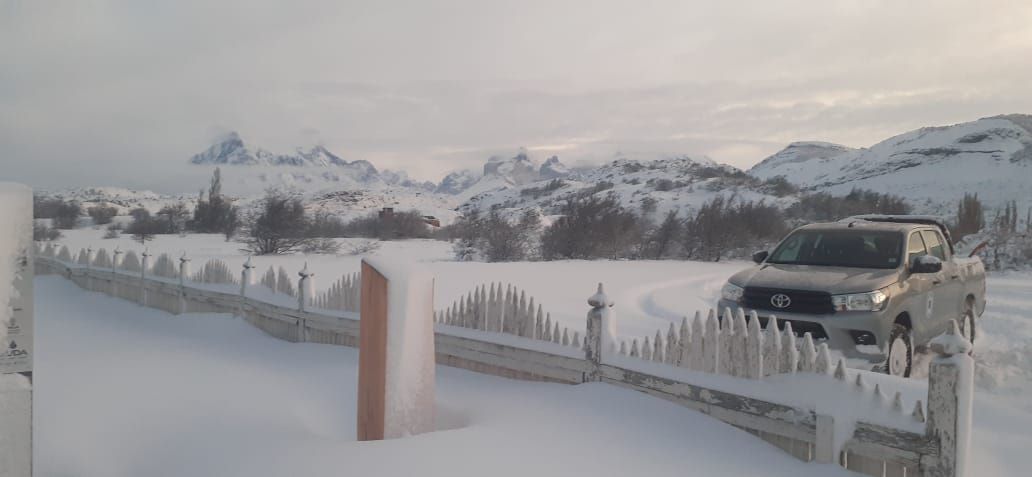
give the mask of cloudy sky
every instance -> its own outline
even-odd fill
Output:
[[[703,155],[744,168],[796,140],[823,140],[861,147],[920,126],[950,124],[1002,113],[1032,113],[1032,2],[991,0],[635,1],[489,1],[179,0],[173,2],[90,0],[0,0],[0,178],[24,181],[42,187],[116,185],[169,192],[185,190],[186,160],[222,132],[235,129],[249,142],[280,153],[318,142],[347,159],[368,159],[380,168],[404,169],[417,178],[436,180],[451,169],[474,167],[493,154],[511,154],[523,146],[539,158],[556,153],[567,163],[604,161],[618,154],[647,157],[663,154]]]

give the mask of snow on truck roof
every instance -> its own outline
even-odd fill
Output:
[[[837,230],[849,229],[854,228],[861,229],[904,232],[917,227],[922,227],[925,225],[908,223],[878,223],[861,220],[842,220],[844,221],[821,223],[816,223],[805,225],[800,229]]]
[[[861,227],[868,228],[876,228],[880,230],[891,230],[904,232],[921,227],[935,227],[939,229],[949,246],[951,253],[955,253],[953,240],[944,218],[938,216],[924,215],[884,215],[871,214],[848,217],[836,222],[812,224],[802,227],[817,229],[821,228],[830,229],[840,229]]]

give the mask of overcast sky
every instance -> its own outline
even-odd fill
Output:
[[[223,131],[236,130],[250,143],[283,153],[296,146],[321,143],[346,159],[367,159],[380,168],[404,169],[417,178],[437,180],[450,169],[475,167],[492,154],[512,154],[522,145],[540,159],[556,153],[567,163],[602,162],[619,153],[649,157],[659,154],[701,155],[746,168],[795,140],[823,140],[861,147],[920,126],[950,124],[1003,113],[1032,113],[1032,1],[867,0],[759,1],[493,1],[191,0],[168,1],[0,0],[0,177],[44,187],[115,185],[169,192],[195,189],[180,183],[187,160]]]

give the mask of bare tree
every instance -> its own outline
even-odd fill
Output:
[[[967,235],[979,232],[985,226],[983,207],[981,202],[978,198],[977,194],[969,194],[965,193],[964,198],[959,201],[957,215],[957,220],[954,233],[957,238],[963,237]]]
[[[663,221],[659,226],[652,229],[647,235],[642,248],[642,256],[654,259],[660,259],[668,256],[676,244],[678,239],[683,233],[684,223],[678,216],[678,210],[670,210],[666,215]]]
[[[262,200],[259,212],[252,217],[247,225],[246,251],[259,255],[292,253],[300,250],[312,241],[307,235],[307,225],[304,207],[300,198],[270,189]]]
[[[94,206],[87,209],[88,215],[92,218],[95,225],[105,225],[111,222],[113,218],[117,215],[117,209],[109,206]]]
[[[593,196],[568,200],[560,209],[562,216],[543,231],[541,238],[541,251],[544,259],[564,259],[619,258],[631,255],[642,237],[643,225],[641,219],[632,212],[623,208],[613,196],[602,198]]]

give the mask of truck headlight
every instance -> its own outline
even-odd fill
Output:
[[[726,300],[738,303],[742,299],[744,292],[743,288],[728,282],[723,287],[721,291],[722,298]]]
[[[855,294],[835,295],[832,296],[832,303],[836,311],[881,311],[887,303],[888,295],[881,290],[877,290],[872,292]]]

